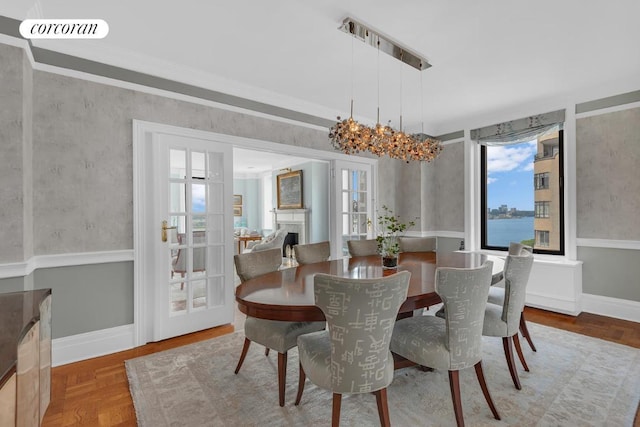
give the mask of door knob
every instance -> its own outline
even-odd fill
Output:
[[[164,220],[162,222],[161,232],[161,236],[162,242],[166,242],[167,240],[167,230],[174,229],[178,228],[175,226],[169,227],[167,226],[167,222],[168,221]]]

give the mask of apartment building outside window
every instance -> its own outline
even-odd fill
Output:
[[[549,245],[549,238],[550,234],[549,231],[546,231],[536,230],[536,234],[535,245],[541,247],[548,247]]]
[[[546,189],[550,188],[549,187],[549,175],[548,171],[543,173],[538,173],[534,175],[534,186],[535,190]]]
[[[535,204],[535,218],[549,218],[549,203],[548,201],[544,201],[540,202],[536,201]]]

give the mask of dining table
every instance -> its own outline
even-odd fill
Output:
[[[493,262],[492,285],[501,280],[504,263],[502,259],[479,253],[465,252],[406,252],[399,254],[398,265],[396,269],[385,269],[382,265],[381,257],[377,255],[343,258],[286,268],[257,277],[239,284],[236,288],[235,297],[240,311],[249,316],[264,319],[286,321],[324,321],[325,317],[320,309],[315,306],[314,293],[314,275],[320,273],[328,274],[347,278],[360,278],[364,279],[379,278],[401,271],[410,271],[411,275],[407,297],[399,310],[399,318],[412,315],[414,310],[431,306],[440,303],[441,299],[435,291],[435,270],[440,267],[467,268],[477,268],[490,258]]]

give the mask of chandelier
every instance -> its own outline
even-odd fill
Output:
[[[425,161],[429,162],[437,157],[443,149],[440,141],[423,133],[417,134],[407,134],[402,129],[402,114],[400,118],[400,130],[396,130],[389,126],[380,124],[378,107],[378,119],[376,125],[372,127],[358,123],[353,117],[353,96],[352,98],[349,118],[343,120],[338,116],[337,121],[330,129],[329,138],[334,149],[341,151],[346,154],[354,154],[362,152],[368,152],[378,156],[386,155],[391,158],[406,161]],[[346,18],[340,29],[363,41],[376,47],[380,50],[421,71],[431,66],[426,60],[410,52],[389,39],[350,18]],[[379,90],[379,75],[378,77],[378,92]]]

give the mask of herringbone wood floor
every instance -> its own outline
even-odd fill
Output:
[[[124,361],[128,359],[223,335],[233,331],[233,326],[227,325],[147,345],[134,349],[54,368],[52,372],[52,399],[44,419],[43,427],[71,426],[136,426],[136,418],[125,370]],[[566,330],[618,343],[640,348],[640,324],[586,313],[574,317],[531,308],[527,308],[525,312],[528,321]],[[640,427],[640,417],[637,413],[634,426]]]

